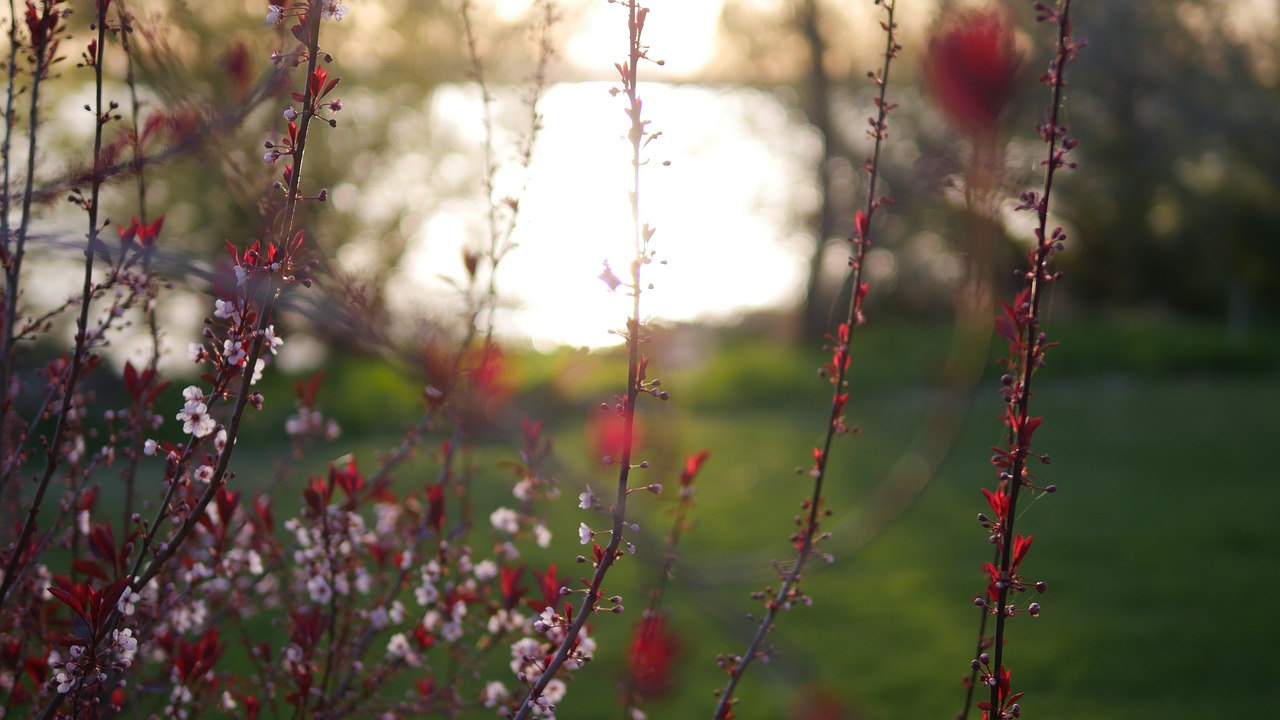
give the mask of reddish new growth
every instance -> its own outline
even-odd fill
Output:
[[[689,455],[686,459],[686,465],[681,474],[680,483],[682,489],[689,488],[711,452],[705,449],[695,454]]]
[[[1051,87],[1052,97],[1038,131],[1047,147],[1043,191],[1023,193],[1017,210],[1036,214],[1035,246],[1028,252],[1026,269],[1019,272],[1024,287],[995,320],[995,331],[1008,342],[1007,356],[1001,361],[1008,370],[1001,380],[1007,443],[993,449],[992,462],[997,471],[996,488],[983,491],[994,518],[980,512],[978,517],[996,550],[994,560],[981,566],[987,579],[986,596],[974,598],[974,604],[983,610],[977,653],[971,664],[970,691],[978,679],[990,690],[989,699],[978,704],[990,720],[1018,718],[1022,711],[1016,702],[1022,694],[1010,692],[1010,672],[1005,665],[1008,621],[1022,611],[1038,617],[1041,607],[1035,602],[1020,608],[1015,596],[1031,587],[1019,572],[1034,538],[1014,533],[1021,491],[1054,492],[1055,486],[1038,487],[1028,465],[1035,459],[1047,464],[1050,457],[1032,451],[1032,440],[1043,419],[1030,414],[1033,378],[1044,365],[1046,351],[1053,346],[1043,329],[1041,315],[1045,292],[1059,276],[1048,269],[1052,256],[1063,249],[1067,236],[1060,227],[1048,232],[1049,201],[1057,169],[1075,167],[1065,156],[1077,145],[1059,120],[1063,102],[1065,66],[1083,44],[1070,37],[1069,0],[1063,0],[1055,8],[1036,2],[1037,18],[1057,25],[1057,41],[1054,56],[1041,82]],[[956,35],[946,47],[976,47],[974,65],[995,72],[1011,65],[998,59],[1011,57],[1012,39],[1001,40],[1003,23],[992,16],[971,26],[969,32]],[[967,120],[993,121],[1006,95],[1003,82],[974,85],[964,99],[984,103],[952,104],[950,112],[967,111]],[[994,618],[994,633],[989,639],[985,633],[987,617]],[[1037,592],[1046,592],[1047,583],[1034,583]],[[968,699],[961,717],[967,717]]]
[[[992,601],[998,601],[1002,592],[1006,587],[1015,592],[1022,592],[1026,590],[1027,586],[1018,570],[1034,540],[1034,536],[1027,536],[1017,535],[1014,540],[1013,547],[1012,565],[1008,572],[1003,571],[993,563],[989,562],[984,564],[984,569],[990,581],[987,587],[988,598]],[[1036,587],[1042,591],[1047,590],[1047,584],[1037,582]],[[1039,609],[1037,605],[1030,613],[1034,616],[1038,615]]]
[[[991,684],[998,699],[994,707],[991,701],[983,701],[978,703],[978,707],[984,710],[983,719],[989,720],[991,716],[990,711],[995,707],[999,711],[996,717],[1018,717],[1021,713],[1021,709],[1017,702],[1024,693],[1011,693],[1011,672],[1002,666],[998,675]]]
[[[758,622],[755,634],[742,655],[721,655],[717,661],[729,676],[724,689],[717,691],[719,699],[713,715],[717,718],[731,718],[735,691],[746,670],[754,661],[767,658],[770,652],[764,645],[765,636],[773,630],[779,613],[798,604],[809,605],[811,601],[801,588],[802,572],[822,541],[831,535],[821,530],[821,521],[832,513],[824,507],[823,489],[835,436],[855,430],[846,425],[844,414],[849,399],[847,374],[851,365],[850,344],[853,331],[865,322],[864,302],[870,287],[862,278],[865,259],[872,240],[872,221],[877,211],[893,201],[890,197],[878,195],[879,165],[882,148],[889,135],[887,118],[898,105],[887,101],[889,71],[901,48],[896,39],[895,4],[892,0],[876,0],[886,13],[881,25],[885,33],[884,62],[879,70],[868,73],[878,91],[875,101],[876,114],[867,118],[873,148],[862,165],[868,176],[866,203],[863,209],[857,211],[848,238],[850,299],[843,319],[833,334],[827,334],[825,350],[831,354],[818,374],[832,384],[832,398],[821,444],[812,448],[812,464],[808,472],[813,481],[811,495],[802,502],[802,512],[795,517],[797,529],[789,538],[795,550],[794,559],[777,589],[771,587],[752,596],[764,603],[765,614]],[[820,552],[820,557],[830,563],[832,556]]]
[[[961,12],[952,15],[931,35],[924,62],[924,79],[944,115],[959,130],[969,136],[985,136],[998,132],[1002,113],[1017,91],[1023,57],[1016,47],[1013,25],[1007,11],[993,9]]]

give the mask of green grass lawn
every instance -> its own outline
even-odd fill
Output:
[[[1043,390],[1036,403],[1046,420],[1041,441],[1056,459],[1041,475],[1062,490],[1029,507],[1019,519],[1023,531],[1038,537],[1024,571],[1051,584],[1041,619],[1018,618],[1007,655],[1030,713],[1041,718],[1153,718],[1264,717],[1280,700],[1273,650],[1280,632],[1269,607],[1280,583],[1274,569],[1280,548],[1275,522],[1280,493],[1267,447],[1276,437],[1275,409],[1258,398],[1280,396],[1280,380],[1270,379],[1069,380]],[[768,691],[739,714],[746,719],[779,717],[798,681],[836,687],[862,718],[952,717],[977,618],[968,601],[981,585],[976,566],[990,555],[974,515],[984,507],[977,489],[990,475],[987,447],[998,432],[992,392],[979,398],[950,455],[916,501],[861,549],[841,550],[845,536],[859,536],[856,518],[866,520],[855,499],[884,476],[850,463],[849,488],[832,488],[836,535],[830,546],[838,561],[811,577],[815,607],[789,613],[776,636],[782,656],[752,679]],[[742,635],[743,592],[751,587],[734,571],[724,583],[714,577],[718,567],[739,570],[739,555],[704,550],[704,536],[716,550],[735,544],[749,555],[759,554],[772,533],[779,549],[793,500],[802,492],[786,475],[751,486],[757,510],[748,510],[740,497],[723,501],[714,488],[735,482],[733,462],[709,467],[698,532],[690,538],[689,564],[707,576],[708,593],[686,610],[690,631],[707,625]],[[862,437],[846,442],[847,452],[881,468],[899,448]],[[690,660],[689,677],[715,679],[706,669],[713,651],[700,646]],[[731,427],[706,423],[725,444]]]
[[[1101,720],[1271,716],[1280,701],[1275,655],[1280,629],[1271,608],[1280,586],[1280,485],[1271,454],[1280,426],[1276,335],[1235,344],[1212,329],[1172,327],[1136,332],[1141,348],[1125,345],[1136,333],[1113,325],[1064,329],[1063,347],[1040,377],[1033,412],[1046,418],[1036,443],[1054,462],[1037,470],[1061,492],[1022,506],[1017,528],[1037,538],[1023,573],[1051,585],[1041,618],[1017,617],[1006,654],[1027,718]],[[814,605],[786,612],[772,640],[778,653],[746,676],[736,718],[806,718],[797,705],[805,697],[832,692],[849,712],[838,717],[878,720],[955,717],[978,623],[971,599],[985,585],[978,567],[992,552],[975,515],[986,508],[978,489],[993,482],[990,447],[1002,438],[995,380],[989,377],[970,390],[944,395],[931,384],[948,332],[925,328],[868,333],[855,350],[855,373],[848,415],[863,431],[837,441],[829,487],[832,564],[814,565],[805,582]],[[759,607],[748,594],[776,581],[771,562],[787,559],[792,520],[810,484],[795,466],[807,466],[823,425],[828,387],[813,374],[823,356],[756,341],[718,340],[665,373],[661,343],[652,362],[673,400],[645,408],[642,457],[654,465],[640,480],[674,485],[684,454],[709,447],[713,454],[698,482],[697,527],[686,537],[669,601],[685,647],[675,690],[647,706],[652,718],[709,718],[723,676],[714,658],[743,650],[753,628],[745,616]],[[616,357],[567,352],[522,358],[519,371],[525,386],[510,413],[543,413],[556,439],[564,497],[550,513],[557,545],[527,560],[575,569],[577,523],[585,517],[571,502],[587,481],[602,492],[614,481],[588,447],[584,422],[623,379]],[[412,406],[414,396],[386,369],[350,365],[335,372],[336,404],[346,412],[348,436],[334,446],[371,464],[372,448],[393,444],[391,408]],[[597,660],[579,673],[557,715],[565,720],[622,716],[615,699],[627,631],[638,613],[600,616],[592,631],[601,641]],[[633,501],[644,534],[637,557],[621,564],[607,586],[638,612],[667,523],[664,500],[644,493]],[[505,473],[493,471],[477,487],[477,517],[509,497]],[[433,466],[422,458],[396,474],[402,486],[422,487]],[[515,452],[501,443],[483,448],[476,461],[483,467]],[[246,463],[270,449],[246,441]],[[307,461],[318,470],[329,456],[319,450]]]
[[[1143,719],[1268,716],[1280,702],[1274,655],[1280,632],[1270,606],[1280,587],[1279,483],[1270,449],[1280,428],[1275,402],[1280,396],[1273,336],[1235,345],[1205,328],[1130,331],[1109,326],[1063,331],[1062,368],[1055,376],[1054,355],[1040,381],[1035,413],[1046,418],[1036,442],[1054,461],[1038,471],[1061,491],[1023,508],[1018,527],[1038,538],[1023,571],[1051,585],[1041,618],[1018,617],[1006,655],[1029,717]],[[999,400],[991,380],[977,386],[967,407],[946,404],[914,379],[931,368],[917,356],[898,354],[896,365],[876,356],[877,369],[856,380],[850,415],[864,430],[839,442],[830,490],[833,565],[816,567],[806,583],[815,605],[787,612],[773,638],[779,655],[747,675],[738,718],[799,717],[798,699],[823,687],[834,690],[856,718],[950,718],[956,714],[978,619],[970,601],[983,585],[978,567],[991,553],[975,514],[986,509],[978,488],[991,482],[990,446],[1000,441]],[[784,558],[793,516],[807,493],[807,477],[794,475],[821,431],[825,386],[811,374],[820,357],[760,345],[742,348],[670,383],[672,406],[657,409],[664,432],[652,440],[664,458],[708,446],[714,453],[699,484],[698,528],[688,537],[675,585],[673,620],[688,640],[678,688],[667,702],[653,704],[653,717],[708,717],[721,675],[714,656],[744,649],[751,627],[744,616],[757,608],[747,595],[774,580],[769,561]],[[611,682],[577,682],[559,717],[598,718]],[[619,643],[603,643],[601,677],[614,680]],[[900,333],[868,339],[871,351],[894,347],[903,341]],[[598,623],[602,635],[619,624],[607,618]],[[924,337],[924,346],[945,347],[936,335]]]

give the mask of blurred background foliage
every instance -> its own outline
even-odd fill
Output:
[[[1280,209],[1280,151],[1270,137],[1280,118],[1275,7],[1218,0],[1136,0],[1123,3],[1086,3],[1076,10],[1076,26],[1090,46],[1071,70],[1068,123],[1083,142],[1077,157],[1088,171],[1067,175],[1055,200],[1055,218],[1073,232],[1063,263],[1070,279],[1057,294],[1056,312],[1088,316],[1122,312],[1215,318],[1243,331],[1280,313]],[[304,322],[313,333],[349,344],[359,331],[391,321],[386,280],[400,271],[414,243],[457,242],[423,235],[424,222],[443,207],[469,201],[482,208],[483,169],[475,164],[475,137],[432,122],[431,93],[442,84],[467,84],[470,74],[455,2],[355,1],[351,22],[329,35],[344,104],[337,132],[327,132],[307,156],[313,187],[329,187],[331,203],[311,206],[308,220],[332,281],[325,284],[330,298],[360,319],[334,323]],[[928,33],[946,14],[964,7],[1004,6],[1019,20],[1018,42],[1027,62],[1005,118],[997,183],[1004,198],[1035,184],[1038,146],[1030,132],[1045,104],[1035,82],[1047,48],[1032,28],[1030,3],[930,2],[920,11],[904,8],[904,55],[894,72],[897,111],[884,174],[898,204],[880,238],[896,275],[873,289],[876,310],[945,320],[974,263],[1008,268],[1023,250],[1026,232],[1003,211],[967,211],[957,189],[972,181],[973,146],[940,116],[927,93],[918,89]],[[806,322],[792,337],[807,342],[828,320],[845,258],[840,246],[862,197],[865,116],[870,100],[865,74],[879,51],[872,4],[796,0],[725,0],[709,63],[677,82],[764,87],[793,108],[793,122],[816,129],[822,149],[812,172],[823,201],[793,220],[810,239],[808,287],[793,309]],[[188,107],[215,114],[240,101],[271,72],[261,46],[260,3],[132,3],[146,109]],[[153,172],[151,211],[167,213],[166,246],[210,258],[221,252],[222,239],[242,240],[257,233],[261,189],[283,170],[263,164],[253,149],[282,125],[277,114],[287,99],[279,92],[268,101],[257,100],[238,127],[210,136],[194,154]],[[528,15],[517,12],[522,3],[478,4],[477,15],[487,76],[498,86],[526,84],[532,65]],[[568,2],[556,32],[566,43],[597,27],[583,22],[585,3]],[[584,68],[563,62],[551,68],[555,83],[609,76],[607,68]],[[513,141],[522,131],[515,120],[499,116],[501,140]],[[121,188],[113,218],[130,215],[133,191]],[[343,316],[322,305],[309,311],[330,321]]]
[[[1075,308],[1096,314],[1127,310],[1229,319],[1242,328],[1251,317],[1274,318],[1280,309],[1280,285],[1271,270],[1280,263],[1279,157],[1270,136],[1280,117],[1280,40],[1274,3],[1214,0],[1134,0],[1130,2],[1084,3],[1074,9],[1076,32],[1090,44],[1070,70],[1067,123],[1082,142],[1077,158],[1088,171],[1065,176],[1054,213],[1075,232],[1063,262],[1071,279],[1061,291]],[[851,42],[853,22],[867,23],[866,9],[856,4],[798,0],[782,3],[730,0],[723,13],[726,52],[714,66],[720,75],[741,82],[787,83],[797,89],[799,107],[827,136],[827,187],[836,207],[815,223],[827,239],[843,237],[857,188],[850,192],[847,167],[860,167],[862,155],[847,149],[862,132],[861,117],[835,114],[840,98],[860,92],[875,44]],[[953,245],[965,237],[942,229],[964,226],[944,197],[949,175],[960,171],[965,147],[900,83],[897,94],[903,107],[895,118],[894,139],[919,146],[907,164],[886,169],[905,223],[926,223]],[[1047,53],[1042,36],[1027,34],[1018,39],[1028,58],[1021,91],[1005,125],[1014,135],[1003,180],[1012,192],[1036,174],[1021,143],[1042,113],[1044,94],[1033,87]],[[907,10],[905,61],[894,70],[898,81],[918,81],[923,36],[929,28]],[[938,2],[936,19],[968,7],[1001,8],[1016,14],[1023,29],[1031,30],[1032,3]],[[922,289],[900,282],[896,305],[909,305]]]

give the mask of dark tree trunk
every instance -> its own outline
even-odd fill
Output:
[[[807,342],[830,330],[831,309],[836,293],[822,283],[824,252],[832,238],[842,237],[846,234],[838,225],[846,213],[836,206],[838,200],[832,197],[832,162],[847,155],[831,117],[830,102],[832,82],[823,64],[827,46],[821,32],[822,14],[817,0],[796,0],[795,15],[798,30],[808,50],[809,67],[802,91],[802,108],[809,122],[820,134],[821,151],[817,172],[819,207],[809,222],[817,238],[809,262],[808,277],[802,306],[800,310],[801,328],[800,342]]]

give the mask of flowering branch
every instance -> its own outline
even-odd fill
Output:
[[[814,448],[811,475],[814,481],[811,497],[803,503],[805,518],[797,521],[802,527],[791,537],[796,546],[795,559],[777,591],[771,592],[765,603],[765,614],[758,623],[756,632],[742,655],[720,656],[719,662],[729,675],[725,687],[717,692],[718,702],[712,716],[713,720],[723,720],[730,717],[736,689],[749,666],[767,653],[762,648],[765,636],[774,628],[779,613],[797,602],[809,602],[799,587],[803,571],[818,542],[827,536],[819,534],[820,518],[830,514],[830,510],[822,510],[824,481],[835,435],[850,432],[844,421],[844,409],[848,399],[846,374],[850,365],[850,341],[855,328],[865,322],[862,304],[870,286],[861,279],[865,256],[871,241],[871,221],[876,211],[892,200],[876,195],[882,145],[887,138],[887,116],[897,105],[886,101],[886,95],[891,65],[901,48],[896,39],[895,0],[875,0],[875,4],[884,6],[886,18],[880,23],[886,34],[883,66],[879,71],[869,74],[880,90],[875,102],[878,114],[870,120],[873,151],[863,164],[869,178],[866,208],[856,213],[854,226],[848,238],[852,248],[850,260],[850,300],[844,320],[839,326],[829,348],[834,354],[822,371],[834,388],[824,439],[820,448]]]
[[[631,262],[629,283],[621,283],[609,273],[611,287],[626,285],[632,298],[632,307],[625,334],[628,351],[627,393],[609,410],[620,414],[624,419],[621,458],[606,458],[606,464],[619,464],[615,498],[611,511],[612,524],[606,548],[594,547],[595,572],[588,583],[577,612],[569,619],[559,646],[530,687],[513,718],[523,720],[533,712],[554,711],[541,696],[564,663],[575,656],[580,667],[585,658],[576,649],[580,635],[588,619],[596,612],[603,597],[601,589],[607,572],[621,556],[625,531],[630,529],[626,520],[630,473],[633,468],[647,467],[647,463],[633,465],[636,403],[642,392],[665,399],[668,395],[646,380],[647,357],[640,355],[639,346],[643,340],[641,306],[642,285],[641,270],[653,258],[648,243],[656,230],[641,222],[641,189],[642,149],[656,136],[647,130],[648,121],[643,119],[643,104],[638,92],[638,67],[642,61],[649,61],[648,48],[641,40],[649,9],[639,5],[638,0],[608,0],[624,6],[628,19],[628,60],[617,65],[622,87],[612,92],[624,94],[631,125],[627,137],[632,149],[632,188],[630,193],[634,254]],[[597,534],[583,523],[580,533],[582,543],[587,543]],[[622,613],[621,598],[614,596],[611,612]],[[634,546],[627,542],[627,550],[634,553]]]
[[[207,522],[206,509],[215,499],[228,497],[224,490],[230,461],[246,406],[261,407],[262,396],[251,391],[263,354],[281,343],[269,321],[282,286],[296,282],[309,283],[310,264],[298,261],[303,232],[291,233],[297,205],[301,162],[310,119],[322,109],[319,99],[336,85],[337,79],[326,82],[327,73],[317,67],[319,25],[322,17],[331,17],[334,4],[326,0],[297,6],[300,21],[293,34],[304,43],[308,60],[305,91],[294,95],[304,105],[300,127],[291,124],[289,135],[293,164],[285,173],[289,183],[278,231],[281,243],[258,241],[241,253],[232,247],[236,283],[233,300],[218,299],[216,317],[227,320],[228,336],[221,349],[197,345],[196,361],[216,360],[218,373],[204,376],[214,385],[208,394],[193,385],[184,391],[186,403],[179,416],[189,437],[186,443],[168,453],[167,490],[154,519],[143,527],[142,538],[127,550],[116,565],[123,569],[130,550],[134,555],[113,588],[136,597],[181,549],[200,523]],[[217,428],[208,407],[232,394],[232,383],[240,380],[228,425],[214,439],[217,460],[201,466],[195,475],[208,484],[194,502],[175,503],[178,488],[188,485],[184,474],[194,453]],[[104,605],[94,618],[102,629],[93,639],[93,646],[115,636],[112,632],[125,611],[113,602]],[[99,1],[98,38],[87,55],[99,72],[99,104],[101,108],[101,55],[108,0]],[[193,665],[184,666],[194,678],[207,671],[218,653],[215,629],[200,642],[206,661],[198,673]],[[50,718],[74,683],[63,683],[41,714]],[[97,187],[102,183],[95,173],[94,195],[83,203],[91,213],[91,227],[96,228]],[[179,524],[162,544],[157,542],[167,516]],[[234,500],[219,501],[218,516],[225,523],[234,506]],[[83,342],[85,324],[82,313],[78,342]],[[99,125],[111,114],[98,111]],[[92,232],[88,257],[95,255]],[[94,160],[100,158],[100,134]],[[95,655],[108,649],[91,648]],[[212,328],[204,336],[214,339]],[[260,309],[254,307],[264,295]]]
[[[1021,610],[1010,602],[1011,595],[1033,587],[1042,594],[1048,587],[1045,582],[1029,583],[1019,572],[1035,537],[1014,534],[1021,489],[1054,493],[1056,486],[1038,487],[1027,467],[1032,458],[1048,463],[1049,457],[1032,451],[1032,437],[1043,421],[1030,415],[1033,376],[1043,366],[1046,352],[1052,346],[1042,328],[1040,314],[1043,295],[1058,275],[1048,270],[1050,258],[1063,248],[1067,236],[1061,228],[1047,229],[1050,197],[1057,169],[1076,167],[1065,158],[1078,143],[1060,122],[1066,67],[1084,43],[1071,38],[1070,0],[1062,0],[1055,9],[1037,1],[1037,21],[1057,24],[1056,51],[1041,82],[1052,88],[1044,122],[1037,129],[1048,150],[1042,192],[1025,192],[1017,209],[1036,213],[1035,247],[1028,255],[1029,268],[1023,275],[1024,285],[1012,305],[1004,304],[1004,314],[996,317],[996,330],[1009,342],[1008,371],[1002,378],[1002,393],[1006,407],[1004,421],[1008,431],[1008,447],[994,448],[998,479],[996,490],[983,490],[995,518],[978,515],[996,547],[997,560],[984,566],[989,580],[986,595],[977,597],[973,603],[995,618],[990,653],[980,652],[971,665],[989,691],[989,699],[978,703],[988,720],[1007,720],[1021,716],[1020,693],[1011,692],[1011,673],[1004,660],[1008,621]],[[1040,604],[1032,602],[1025,609],[1033,618],[1040,614]],[[961,717],[969,712],[967,703]]]

